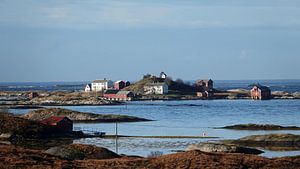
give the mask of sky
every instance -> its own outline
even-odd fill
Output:
[[[300,0],[294,0],[189,0],[185,1],[181,0],[70,0],[0,0],[0,82],[40,82],[63,81],[89,81],[102,78],[130,80],[138,80],[145,74],[149,73],[158,75],[162,70],[174,79],[179,78],[186,80],[205,79],[209,78],[219,80],[276,79],[300,79]]]

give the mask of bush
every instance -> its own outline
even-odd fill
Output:
[[[143,76],[143,79],[146,79],[151,77],[151,74],[147,74]]]

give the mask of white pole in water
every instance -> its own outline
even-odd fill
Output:
[[[116,145],[115,150],[116,148],[116,153],[118,153],[118,122],[116,122],[115,125],[115,147]]]

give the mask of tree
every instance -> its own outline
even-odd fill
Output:
[[[172,77],[166,77],[165,82],[169,87],[171,85],[173,80],[172,81]]]
[[[177,80],[176,78],[176,82],[179,84],[184,84],[184,81],[182,79],[178,78]]]
[[[145,74],[147,75],[143,75],[143,79],[150,78],[151,76],[151,74]]]

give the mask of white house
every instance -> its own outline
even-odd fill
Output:
[[[163,72],[160,73],[160,78],[166,79],[167,78],[167,74]]]
[[[92,90],[91,85],[92,84],[87,84],[84,91],[86,92],[90,92]]]
[[[144,87],[144,93],[147,94],[167,94],[168,92],[168,85],[164,83],[148,83],[150,84],[146,84]]]
[[[101,80],[96,80],[91,83],[91,90],[94,91],[101,91],[106,90],[110,88],[113,88],[114,84],[111,80],[108,80],[105,79]]]

